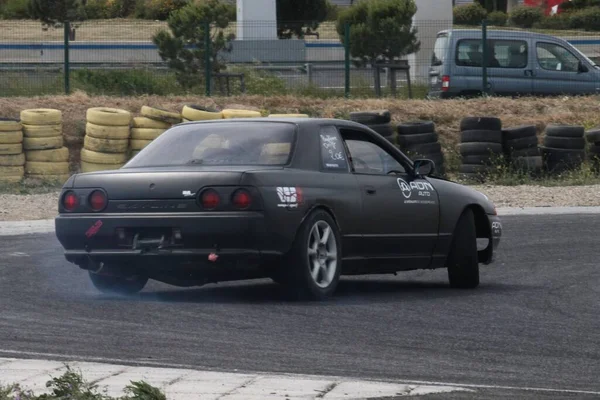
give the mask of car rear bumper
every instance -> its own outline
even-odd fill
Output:
[[[275,233],[268,233],[263,214],[259,212],[230,212],[216,213],[187,213],[103,214],[97,215],[85,214],[59,215],[55,220],[56,236],[64,248],[66,260],[82,266],[90,262],[126,265],[131,263],[156,264],[162,267],[167,265],[175,268],[191,263],[205,262],[210,265],[222,265],[241,261],[257,264],[264,260],[282,254],[276,248],[277,240],[272,239]]]

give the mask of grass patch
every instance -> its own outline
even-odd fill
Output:
[[[67,364],[67,370],[63,375],[51,379],[46,383],[49,393],[35,395],[32,391],[21,388],[18,384],[4,386],[0,386],[0,400],[64,400],[68,399],[73,400],[166,400],[165,394],[159,389],[143,381],[132,382],[124,388],[125,396],[117,398],[108,396],[104,393],[98,393],[98,386],[90,383],[85,380],[80,372],[73,371]]]
[[[13,194],[20,195],[41,194],[54,193],[61,190],[64,182],[55,180],[43,180],[30,178],[26,178],[18,183],[0,183],[0,194]]]

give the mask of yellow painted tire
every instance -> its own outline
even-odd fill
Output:
[[[83,161],[81,163],[81,171],[82,173],[108,170],[115,170],[121,168],[124,164],[125,163],[115,164],[103,164],[91,163]]]
[[[93,108],[89,108],[86,113],[86,118],[87,122],[97,125],[106,126],[129,126],[131,119],[131,112],[121,109],[105,107],[95,107]]]
[[[120,140],[129,139],[130,134],[130,130],[129,126],[107,126],[99,125],[92,123],[88,122],[86,125],[86,134],[95,138],[102,139],[107,139]]]
[[[0,155],[14,155],[18,154],[23,153],[23,144],[19,143],[20,144],[0,144]]]
[[[127,159],[127,153],[103,153],[91,151],[84,148],[81,151],[81,160],[89,163],[102,164],[114,164],[125,163]]]
[[[0,169],[0,177],[7,177],[20,176],[20,177],[24,176],[24,167],[22,166],[1,166]]]
[[[57,136],[53,137],[31,138],[25,137],[23,140],[23,148],[26,150],[35,150],[54,149],[58,149],[63,147],[64,142],[62,136]]]
[[[131,133],[131,139],[136,140],[153,140],[166,131],[163,129],[138,128],[132,128]]]
[[[0,144],[15,144],[22,143],[23,141],[23,132],[21,131],[0,131]]]
[[[21,154],[11,155],[0,155],[0,166],[23,166],[25,163],[25,156],[22,152]]]
[[[152,140],[148,140],[132,139],[130,142],[130,148],[133,150],[141,150],[145,147],[152,142]]]
[[[18,120],[7,118],[0,118],[0,132],[11,132],[18,131],[22,130],[22,125]]]
[[[37,138],[58,136],[62,135],[63,128],[62,124],[44,125],[37,125],[23,124],[23,136],[28,137]]]
[[[133,119],[132,128],[159,129],[166,129],[170,128],[172,124],[165,122],[152,119],[145,117],[134,117]]]
[[[23,175],[9,176],[0,176],[0,183],[6,184],[10,184],[19,183],[21,182],[24,176],[24,173]]]
[[[182,117],[189,121],[199,121],[206,120],[223,119],[222,113],[214,111],[209,111],[199,106],[195,105],[185,105],[182,110]]]
[[[85,136],[84,141],[84,148],[93,151],[103,153],[124,153],[128,150],[129,140],[126,139],[122,140],[104,139],[100,139],[89,136]]]
[[[20,114],[21,124],[39,125],[54,125],[62,123],[62,111],[55,109],[40,108],[34,109],[22,110]]]
[[[26,161],[47,162],[65,162],[69,160],[69,151],[67,147],[62,147],[57,149],[41,150],[29,151],[25,153]]]
[[[309,115],[305,114],[271,114],[267,117],[276,118],[309,118]]]
[[[139,155],[140,150],[132,150],[131,153],[131,158],[135,157],[138,153]]]
[[[146,106],[142,106],[141,111],[141,115],[147,118],[168,123],[172,124],[176,124],[181,122],[181,115],[178,113],[171,112],[167,110]]]
[[[25,171],[29,176],[29,174],[36,175],[54,175],[69,174],[69,162],[46,162],[28,161],[25,165]]]
[[[256,111],[247,110],[231,109],[226,109],[222,111],[222,115],[224,119],[243,118],[257,118],[262,116],[260,112]]]
[[[68,174],[48,174],[44,175],[32,174],[28,175],[28,178],[33,179],[38,179],[47,182],[56,182],[62,184],[63,184],[71,177],[70,173]]]
[[[182,118],[182,122],[190,122],[193,120],[189,120],[185,118]]]

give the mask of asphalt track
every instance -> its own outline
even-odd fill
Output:
[[[270,280],[212,285],[200,288],[180,289],[152,282],[139,296],[128,298],[98,294],[92,287],[85,273],[63,260],[62,251],[53,234],[0,237],[0,356],[28,358],[74,358],[231,371],[254,371],[333,375],[376,379],[447,383],[477,387],[478,394],[446,394],[436,398],[598,398],[600,394],[600,278],[597,237],[600,215],[503,216],[504,236],[495,265],[482,266],[482,284],[475,292],[448,289],[445,271],[420,271],[387,276],[344,278],[334,299],[323,303],[287,303]],[[526,390],[543,388],[551,391]]]

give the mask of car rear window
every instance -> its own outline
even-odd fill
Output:
[[[171,128],[148,145],[123,168],[195,165],[284,165],[288,163],[292,150],[292,144],[295,137],[295,125],[289,123],[271,122],[260,123],[240,122],[217,122],[183,125]]]

